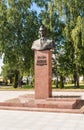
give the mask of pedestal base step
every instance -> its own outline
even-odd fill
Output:
[[[49,108],[64,109],[77,109],[81,108],[82,104],[82,100],[79,98],[54,98],[40,99],[30,98],[24,97],[20,97],[16,99],[12,99],[10,102],[10,100],[6,102],[0,102],[0,106],[6,106],[13,107],[11,106],[18,107],[26,107],[41,108]]]
[[[72,113],[76,114],[74,113],[79,114],[84,114],[84,109],[64,109],[50,108],[40,108],[26,107],[18,107],[10,106],[12,107],[8,106],[0,106],[0,110],[12,110],[25,111],[39,112],[52,112],[65,113]]]
[[[73,100],[69,99],[49,99],[47,100],[36,100],[35,103],[36,101],[36,106],[39,108],[53,108],[66,109],[75,109],[79,107],[80,105],[81,107],[80,103],[81,105],[81,100],[77,99],[71,99]]]

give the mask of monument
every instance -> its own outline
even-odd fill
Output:
[[[15,110],[37,111],[54,112],[59,112],[76,113],[83,113],[84,115],[84,100],[81,99],[81,96],[77,95],[78,96],[70,95],[72,96],[62,95],[57,95],[59,96],[52,95],[52,90],[51,86],[52,82],[52,52],[51,50],[55,48],[55,44],[53,41],[53,40],[47,38],[46,35],[46,29],[44,25],[42,25],[39,30],[40,32],[40,39],[37,40],[33,42],[32,49],[34,50],[35,54],[35,95],[33,94],[20,95],[18,98],[15,98],[11,100],[7,100],[4,102],[0,102],[0,109]],[[32,79],[31,75],[29,78],[30,82]]]
[[[44,99],[48,98],[52,96],[52,87],[51,89],[52,85],[52,51],[51,51],[54,47],[55,49],[55,45],[54,41],[46,37],[46,27],[43,25],[42,24],[39,30],[40,35],[40,39],[38,39],[35,41],[34,41],[31,49],[35,51],[35,98],[38,99]]]

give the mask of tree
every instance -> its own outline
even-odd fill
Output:
[[[5,30],[6,31],[1,32],[1,34],[3,37],[0,41],[3,44],[0,44],[2,48],[1,52],[4,53],[4,62],[5,64],[9,63],[11,65],[9,66],[14,66],[16,72],[17,69],[18,73],[19,71],[18,76],[22,76],[25,71],[26,71],[28,74],[31,67],[32,69],[33,61],[33,51],[31,49],[32,42],[35,40],[38,35],[37,31],[39,26],[38,25],[38,21],[36,12],[30,10],[31,4],[32,4],[31,0],[12,0],[6,0],[2,3],[4,4],[6,8],[5,13],[5,19],[3,16],[4,16],[2,12],[3,22],[2,20],[1,22],[4,23],[3,27],[0,23],[1,26],[1,30]],[[7,4],[4,3],[7,2]],[[2,11],[3,12],[3,8]],[[3,28],[4,26],[4,29]]]
[[[56,86],[58,89],[58,79],[59,75],[61,77],[63,77],[63,73],[60,73],[63,71],[60,71],[58,64],[60,64],[62,63],[59,63],[59,59],[58,57],[60,56],[58,56],[60,52],[63,47],[64,42],[63,29],[65,25],[63,21],[60,19],[59,14],[56,10],[54,1],[52,0],[53,1],[49,1],[45,2],[44,6],[45,8],[42,12],[41,10],[40,17],[42,22],[44,23],[48,30],[48,36],[52,38],[55,42],[56,46],[56,48],[53,53],[54,56],[53,61],[53,72],[56,77]],[[65,85],[61,84],[63,85],[62,87]]]
[[[4,34],[6,31],[6,27],[5,29],[6,23],[6,19],[5,15],[6,17],[6,12],[7,8],[6,5],[5,0],[1,0],[0,3],[0,55],[4,54],[3,53],[3,50],[5,42],[5,39],[7,35],[8,34],[4,35]]]
[[[81,46],[81,48],[83,47],[84,43],[84,28],[83,30],[84,22],[83,24],[84,18],[84,2],[83,0],[79,1],[80,0],[72,0],[74,1],[69,0],[67,3],[67,0],[55,0],[55,4],[56,8],[59,12],[61,17],[64,17],[65,19],[65,23],[66,25],[64,30],[66,37],[67,42],[71,43],[72,45],[72,47],[74,51],[74,64],[73,62],[74,66],[73,72],[74,78],[74,83],[76,87],[79,87],[79,65],[80,67],[79,62],[79,58],[81,54],[82,53],[79,53],[81,50],[79,46]]]
[[[37,4],[38,6],[43,7],[44,7],[42,11],[41,12],[40,17],[41,15],[41,21],[43,21],[43,22],[49,30],[48,31],[50,36],[57,42],[56,46],[57,48],[57,52],[59,49],[59,53],[61,50],[64,51],[64,55],[60,55],[59,59],[58,60],[60,61],[58,61],[60,65],[59,70],[59,72],[63,77],[63,73],[66,74],[73,74],[74,78],[74,81],[75,87],[79,87],[79,77],[80,69],[82,69],[83,67],[83,61],[81,61],[81,57],[82,59],[83,55],[81,56],[82,52],[83,54],[82,50],[84,43],[84,4],[83,0],[79,1],[80,0],[75,0],[73,1],[69,0],[67,3],[67,0],[51,0],[44,1],[46,0],[40,1],[34,0]],[[57,69],[56,60],[55,58],[55,60],[55,65],[54,65]],[[64,63],[64,64],[62,63],[63,61]],[[67,46],[66,44],[67,42]],[[68,67],[67,65],[68,63]],[[80,67],[81,65],[81,68]],[[58,71],[56,72],[57,73]]]

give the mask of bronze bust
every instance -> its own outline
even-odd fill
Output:
[[[46,35],[46,27],[43,25],[42,24],[39,30],[40,35],[40,39],[38,39],[34,41],[31,49],[34,50],[40,50],[38,51],[45,50],[49,50],[55,48],[55,44],[53,40],[47,38]]]

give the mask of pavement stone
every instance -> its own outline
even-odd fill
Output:
[[[84,115],[82,114],[76,114],[60,113],[55,113],[41,112],[37,112],[21,111],[14,111],[4,110],[0,110],[0,130],[84,130]]]
[[[32,91],[0,91],[0,98],[1,96],[0,101],[1,102],[14,98],[16,98],[23,95],[28,94],[33,94],[36,92]],[[82,99],[84,99],[84,92],[52,92],[52,95],[55,96],[81,96]]]
[[[0,130],[84,130],[84,114],[80,114],[64,113],[60,113],[44,112],[37,112],[25,111],[21,111],[5,110],[0,110]],[[35,92],[29,91],[0,91],[0,102],[2,102],[9,99],[18,97],[18,96],[26,94],[32,94]],[[82,96],[82,99],[84,99],[84,92],[53,92],[53,95],[73,95]]]

